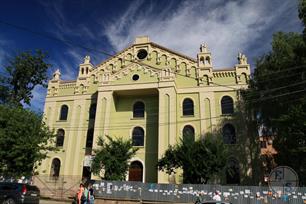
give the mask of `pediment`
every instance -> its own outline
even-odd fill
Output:
[[[127,71],[127,69],[134,69],[135,66],[131,67],[130,64],[139,64],[140,66],[145,65],[153,68],[151,69],[146,68],[144,69],[152,74],[156,72],[154,69],[161,70],[169,69],[173,72],[176,72],[182,74],[189,75],[190,71],[191,70],[196,68],[196,60],[181,54],[175,52],[152,42],[141,44],[135,44],[125,49],[96,66],[95,73],[101,73],[108,72],[115,73],[114,76],[119,77]],[[139,58],[138,54],[140,50],[144,50],[148,53],[144,60]],[[115,74],[118,73],[118,75]]]

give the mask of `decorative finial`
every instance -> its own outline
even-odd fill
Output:
[[[247,57],[243,54],[240,52],[238,54],[237,60],[238,58],[238,64],[246,65],[247,63]]]
[[[204,53],[208,52],[208,47],[206,43],[202,44],[201,44],[200,48],[200,52]]]
[[[90,62],[90,56],[85,56],[84,60],[84,64],[89,64]]]
[[[60,72],[58,68],[53,74],[53,80],[60,80],[61,73]]]

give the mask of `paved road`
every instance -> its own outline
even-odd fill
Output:
[[[40,202],[40,204],[71,204],[71,202],[63,201],[59,201],[47,200],[41,199]]]

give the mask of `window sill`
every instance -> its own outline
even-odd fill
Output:
[[[141,148],[141,149],[145,147],[146,146],[134,146],[132,147],[140,148]]]
[[[196,116],[194,115],[185,115],[181,116],[181,118],[191,118]]]
[[[145,120],[145,117],[134,117],[129,120]]]
[[[222,114],[220,115],[226,117],[233,116],[234,113],[229,113],[227,114]]]
[[[58,120],[55,122],[67,122],[69,120]]]

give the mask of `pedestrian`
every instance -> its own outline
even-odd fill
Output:
[[[87,195],[89,195],[89,199],[87,200],[89,200],[88,204],[94,204],[94,190],[91,182],[90,184],[89,182],[88,186],[88,190],[89,194]]]
[[[204,201],[205,201],[203,192],[199,192],[197,195],[196,201],[195,204],[200,204]]]
[[[87,183],[84,187],[84,191],[83,196],[85,198],[81,199],[81,203],[84,204],[88,204],[89,202],[88,203],[89,199],[89,196],[88,185]]]
[[[83,184],[81,183],[79,187],[78,191],[76,195],[77,199],[77,203],[79,204],[83,204],[84,202],[84,195],[85,197],[84,192],[85,189]]]
[[[221,201],[221,196],[220,196],[218,191],[215,191],[214,195],[212,199],[215,201]]]

